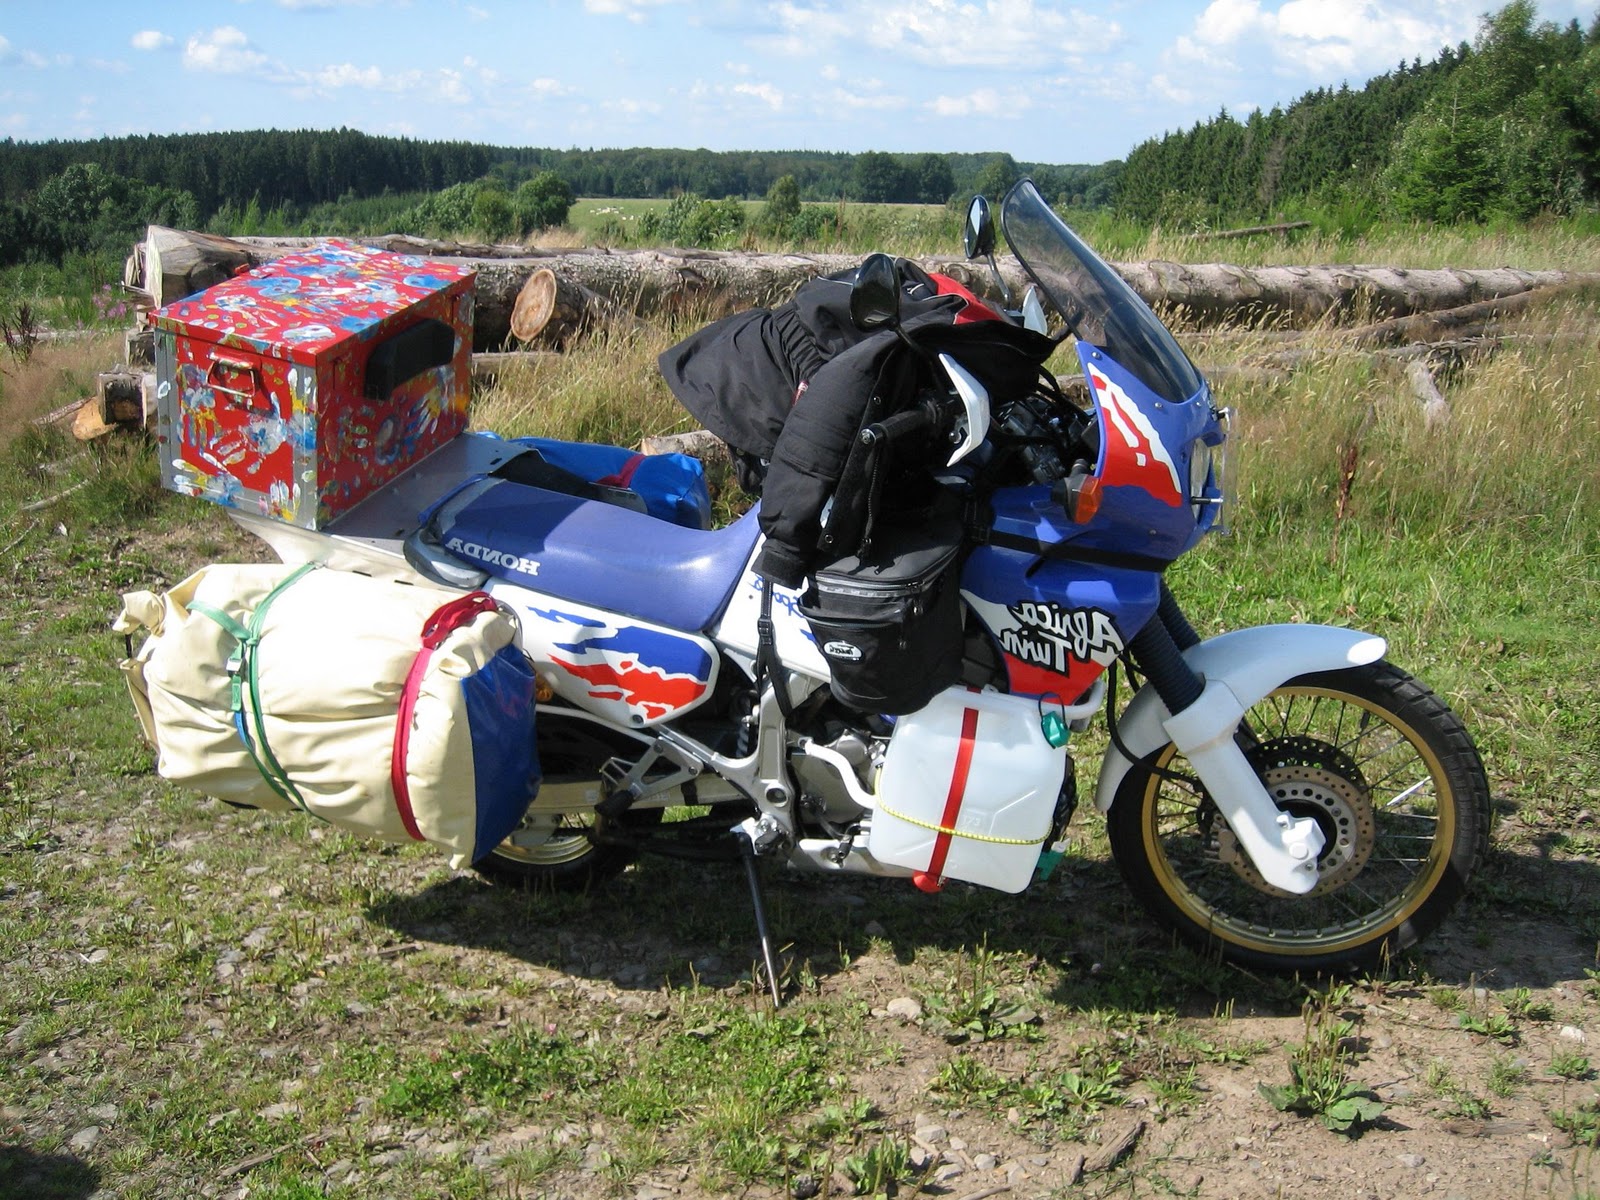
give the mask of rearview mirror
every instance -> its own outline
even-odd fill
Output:
[[[976,195],[971,202],[964,231],[964,247],[967,260],[993,255],[996,244],[995,227],[989,203],[983,195]]]
[[[898,324],[901,294],[899,276],[893,259],[884,253],[874,253],[863,261],[857,271],[850,298],[850,313],[853,321],[860,329],[877,329]]]

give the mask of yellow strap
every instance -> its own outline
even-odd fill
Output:
[[[876,806],[877,811],[923,829],[942,834],[992,844],[1022,846],[1042,845],[1049,835],[1048,827],[1038,838],[1026,839],[1003,838],[963,831],[923,821],[898,812],[879,801]]]

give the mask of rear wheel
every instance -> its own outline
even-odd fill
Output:
[[[514,832],[474,865],[474,869],[496,884],[536,889],[580,890],[620,874],[637,857],[633,846],[605,843],[604,834],[647,830],[662,820],[660,809],[631,811],[609,826],[593,809],[609,788],[601,769],[614,760],[625,765],[641,753],[641,742],[573,710],[555,706],[542,706],[539,711],[539,755],[544,775],[534,807]],[[551,803],[566,792],[571,803]]]
[[[1460,899],[1487,846],[1490,817],[1488,786],[1478,754],[1461,723],[1437,695],[1387,662],[1291,679],[1252,708],[1246,717],[1248,755],[1281,811],[1316,820],[1324,835],[1317,888],[1301,897],[1268,885],[1244,853],[1210,797],[1170,744],[1122,781],[1107,820],[1111,847],[1123,875],[1154,917],[1183,937],[1241,964],[1288,970],[1362,965],[1411,945],[1438,925]]]
[[[488,855],[473,864],[474,869],[497,884],[533,889],[580,890],[620,874],[637,857],[632,847],[599,843],[594,839],[605,826],[591,807],[580,811],[530,814],[519,827]],[[623,817],[624,828],[639,830],[660,822],[661,809],[632,812]]]

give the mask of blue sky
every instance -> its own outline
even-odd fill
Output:
[[[673,0],[208,0],[204,3],[0,0],[0,135],[25,140],[261,128],[352,127],[373,133],[535,146],[1009,152],[1022,161],[1095,162],[1122,156],[1141,140],[1228,109],[1236,114],[1289,101],[1311,87],[1351,83],[1475,35],[1481,15],[1496,4],[1451,0],[791,0],[736,3]],[[1537,0],[1542,19],[1593,21],[1595,0]]]

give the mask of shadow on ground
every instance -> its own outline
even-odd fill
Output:
[[[878,945],[906,966],[931,952],[988,951],[1030,958],[1056,978],[1047,998],[1075,1009],[1162,1010],[1207,1017],[1225,1006],[1240,1014],[1279,1015],[1297,1010],[1313,980],[1239,970],[1175,942],[1151,922],[1109,862],[1071,859],[1055,877],[1017,897],[957,883],[935,896],[923,895],[907,881],[797,874],[773,866],[762,871],[768,918],[793,984],[803,979],[823,982]],[[740,866],[647,858],[617,880],[580,894],[518,892],[458,876],[415,894],[390,896],[368,914],[404,937],[494,951],[602,985],[636,992],[688,986],[730,987],[748,981],[758,948],[749,896]],[[1501,989],[1546,987],[1582,978],[1595,961],[1595,919],[1582,918],[1600,894],[1600,869],[1592,862],[1554,859],[1535,851],[1492,853],[1470,898],[1439,931],[1385,973],[1392,978]]]
[[[31,1200],[77,1200],[88,1197],[99,1189],[100,1171],[70,1154],[41,1154],[25,1146],[0,1143],[0,1194]]]

